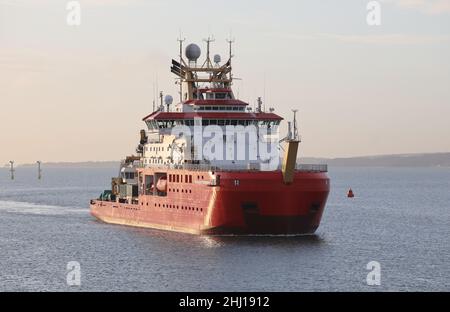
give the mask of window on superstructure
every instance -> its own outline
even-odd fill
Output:
[[[216,93],[215,95],[216,99],[227,99],[228,97],[228,93]]]

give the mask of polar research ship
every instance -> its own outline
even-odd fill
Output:
[[[288,123],[288,135],[280,140],[278,127],[283,118],[274,113],[274,109],[265,112],[260,98],[255,108],[236,98],[232,88],[232,42],[229,42],[229,59],[223,63],[219,54],[210,59],[210,44],[213,40],[207,40],[207,52],[204,61],[198,62],[202,53],[199,45],[191,44],[184,49],[181,39],[179,59],[172,61],[171,72],[176,76],[179,87],[180,102],[174,105],[172,96],[160,94],[161,103],[152,113],[143,119],[147,127],[140,134],[140,141],[135,155],[127,157],[121,164],[118,177],[112,178],[111,189],[102,193],[98,199],[91,200],[90,207],[93,216],[107,223],[174,231],[202,235],[253,234],[260,235],[313,234],[319,226],[330,188],[326,165],[313,165],[297,164],[297,152],[300,141],[294,113],[294,121]]]

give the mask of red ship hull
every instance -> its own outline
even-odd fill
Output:
[[[167,195],[161,196],[140,194],[138,203],[130,204],[95,200],[91,201],[91,215],[108,223],[167,230],[196,234],[216,235],[221,234],[260,234],[264,235],[313,234],[319,226],[330,189],[329,180],[325,172],[296,172],[294,182],[290,184],[284,184],[281,172],[259,172],[253,171],[231,172],[216,172],[220,177],[220,183],[211,186],[209,173],[187,170],[172,170],[140,169],[139,175],[146,175],[162,173],[182,177],[176,182],[170,180],[167,184]]]

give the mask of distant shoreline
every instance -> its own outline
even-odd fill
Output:
[[[430,153],[426,154],[405,154],[389,155],[367,156],[360,157],[338,158],[300,158],[300,162],[307,163],[318,164],[325,163],[333,167],[450,167],[450,153]]]
[[[43,161],[42,166],[48,168],[106,168],[117,167],[120,165],[120,161],[88,161],[86,162],[50,162],[46,163],[44,162]],[[19,168],[36,167],[36,164],[20,164],[16,166]]]
[[[299,157],[299,163],[318,164],[327,164],[332,167],[450,167],[450,153],[430,153],[426,154],[404,154],[390,155],[368,156],[359,157],[337,158]],[[51,162],[41,164],[48,168],[105,168],[118,167],[121,161],[86,161],[84,162]],[[35,167],[37,164],[20,164],[16,167]]]

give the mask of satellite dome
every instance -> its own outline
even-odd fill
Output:
[[[218,64],[219,63],[221,62],[221,56],[219,54],[215,54],[217,55],[214,55],[214,63]]]
[[[189,44],[186,48],[185,52],[186,56],[189,60],[190,61],[197,61],[201,55],[201,50],[199,46],[195,44]]]
[[[171,105],[173,102],[173,97],[170,95],[166,95],[165,97],[165,101],[164,99],[166,105]]]

